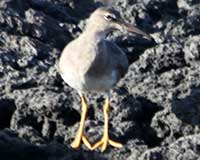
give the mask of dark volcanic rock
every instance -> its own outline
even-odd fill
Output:
[[[143,153],[139,159],[140,160],[144,160],[142,159],[149,160],[154,160],[167,159],[171,160],[172,159],[191,160],[195,160],[199,159],[200,154],[199,151],[199,144],[200,146],[199,137],[200,139],[199,135],[192,135],[184,137],[183,137],[179,139],[173,143],[166,147],[158,148],[159,147],[149,150],[148,150],[144,153]]]
[[[14,110],[15,112],[16,107],[14,101],[15,100],[9,99],[1,99],[0,102],[0,129],[2,129],[6,128],[10,126],[11,117],[12,117]]]
[[[199,64],[200,60],[200,36],[192,36],[194,37],[190,37],[185,43],[184,51],[185,55],[185,60],[188,64],[193,65],[199,65],[200,63]]]
[[[26,159],[35,160],[53,159],[58,160],[75,160],[79,159],[86,160],[122,160],[126,159],[131,160],[172,160],[176,159],[187,160],[198,160],[200,152],[199,148],[200,122],[200,56],[199,52],[200,28],[200,2],[196,0],[117,0],[113,2],[113,6],[118,9],[126,21],[137,26],[151,35],[155,41],[149,41],[139,36],[131,34],[126,35],[117,33],[112,34],[109,38],[117,43],[127,54],[130,64],[128,73],[112,91],[110,115],[110,137],[123,143],[124,147],[120,149],[109,147],[105,154],[98,151],[89,151],[84,145],[78,150],[71,149],[70,145],[78,129],[81,111],[80,106],[80,99],[77,93],[63,82],[56,69],[56,64],[62,50],[66,44],[79,35],[84,28],[86,19],[93,10],[102,5],[103,0],[89,0],[85,1],[77,0],[19,0],[15,1],[9,0],[1,0],[0,5],[0,128],[0,160],[22,160]],[[104,101],[104,95],[94,93],[87,95],[89,106],[89,111],[86,123],[86,132],[91,142],[95,142],[101,138],[103,130],[103,117],[102,108]]]

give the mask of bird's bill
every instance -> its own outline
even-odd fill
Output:
[[[124,29],[128,31],[128,32],[135,33],[141,35],[145,37],[149,40],[153,39],[152,38],[151,36],[139,29],[129,24],[124,22],[120,22],[120,24],[123,28]]]

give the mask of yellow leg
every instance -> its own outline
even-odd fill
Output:
[[[80,125],[78,131],[74,140],[71,145],[71,147],[76,149],[80,147],[81,141],[91,150],[92,149],[91,145],[88,140],[86,136],[84,134],[84,129],[85,123],[87,112],[88,109],[86,100],[84,96],[81,96],[82,106],[82,111]]]
[[[106,149],[109,144],[114,147],[121,148],[122,146],[122,144],[109,139],[108,130],[108,114],[110,105],[109,104],[109,99],[106,99],[103,109],[104,115],[104,131],[102,139],[93,146],[92,149],[93,150],[99,147],[101,147],[101,150],[102,152],[106,150]]]

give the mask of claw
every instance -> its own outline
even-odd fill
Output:
[[[105,136],[106,137],[104,137],[98,142],[94,145],[93,144],[92,150],[94,150],[100,147],[101,147],[101,150],[102,152],[106,150],[108,145],[110,145],[117,148],[121,148],[124,146],[122,144],[114,141]]]

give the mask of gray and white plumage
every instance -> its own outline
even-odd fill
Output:
[[[150,38],[147,34],[140,30],[124,22],[121,18],[119,12],[111,8],[100,8],[92,13],[88,21],[85,29],[79,37],[68,44],[63,51],[58,64],[59,71],[61,75],[65,82],[73,88],[80,92],[97,91],[107,91],[113,87],[124,75],[127,71],[128,67],[128,62],[127,58],[125,54],[115,43],[111,42],[106,39],[107,34],[115,30],[125,30],[139,34],[140,34],[148,38]]]
[[[76,39],[71,42],[66,46],[61,55],[58,65],[59,72],[66,83],[78,91],[81,97],[82,111],[79,128],[76,136],[74,140],[71,144],[72,148],[79,148],[82,141],[91,151],[101,146],[101,150],[104,151],[108,145],[111,145],[118,148],[122,148],[122,144],[114,141],[109,138],[109,125],[108,123],[109,119],[108,115],[110,104],[109,99],[109,95],[106,99],[103,107],[104,119],[104,132],[102,137],[100,141],[93,145],[91,145],[88,139],[85,135],[84,127],[88,108],[87,102],[83,92],[97,91],[96,92],[108,92],[124,75],[127,71],[128,67],[128,61],[126,56],[124,52],[114,43],[107,40],[106,37],[109,32],[116,30],[122,30],[126,29],[127,31],[137,33],[145,36],[150,39],[148,35],[142,31],[126,23],[121,19],[120,14],[116,11],[110,8],[100,8],[93,12],[90,17],[88,21],[85,29],[81,35]]]
[[[124,52],[114,43],[106,40],[106,36],[108,31],[106,31],[107,28],[103,26],[99,26],[96,24],[92,25],[91,22],[94,16],[93,14],[87,23],[90,23],[85,30],[79,37],[68,44],[63,51],[58,64],[59,70],[60,73],[65,82],[73,88],[81,92],[96,91],[107,91],[113,87],[126,72],[128,68],[128,61],[126,56]],[[100,11],[104,9],[100,9],[95,12]]]

